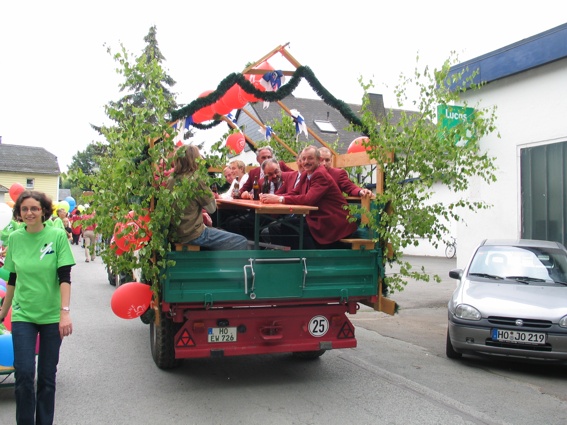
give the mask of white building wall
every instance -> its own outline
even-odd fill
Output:
[[[462,96],[473,108],[479,100],[482,107],[497,106],[497,129],[501,136],[499,140],[495,133],[480,140],[480,148],[495,158],[497,182],[489,185],[478,179],[473,180],[467,197],[472,200],[483,200],[494,206],[492,208],[474,213],[467,211],[462,212],[463,221],[457,224],[457,237],[458,241],[457,262],[459,267],[463,267],[471,256],[476,246],[485,238],[519,238],[521,233],[520,152],[521,148],[567,141],[567,58],[559,61],[488,84],[480,90],[467,92]]]

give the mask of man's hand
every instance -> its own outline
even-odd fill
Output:
[[[262,203],[271,204],[275,204],[280,202],[280,197],[279,195],[269,194],[260,194],[260,200]]]

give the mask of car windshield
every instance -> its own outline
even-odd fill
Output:
[[[503,246],[482,246],[476,252],[468,272],[468,276],[494,279],[511,280],[522,283],[529,284],[543,282],[567,285],[567,256],[564,250],[533,247]]]

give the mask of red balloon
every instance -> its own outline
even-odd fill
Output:
[[[347,150],[347,153],[354,153],[359,152],[370,151],[371,147],[369,146],[365,148],[365,145],[364,147],[362,142],[367,143],[369,139],[366,137],[358,137],[352,141]]]
[[[229,136],[228,137],[226,141],[226,145],[232,153],[238,154],[242,152],[245,146],[245,138],[243,134],[241,133],[234,133]]]
[[[150,286],[146,284],[138,282],[129,282],[118,287],[114,292],[111,298],[111,309],[118,317],[126,319],[133,319],[142,315],[150,306],[153,294]]]
[[[116,244],[115,238],[116,237],[112,236],[109,246],[109,249],[113,251],[117,256],[121,256],[126,251],[121,250]]]
[[[201,123],[205,121],[211,120],[214,116],[216,112],[213,108],[213,105],[208,105],[198,110],[194,113],[192,117],[194,123]],[[211,89],[200,94],[198,97],[201,98],[208,96],[209,94],[213,92]]]
[[[15,202],[16,202],[21,193],[25,191],[25,190],[24,186],[19,183],[13,183],[10,188],[9,191],[10,198]]]
[[[150,219],[149,215],[142,216],[136,215],[135,211],[131,211],[125,216],[128,220],[126,223],[118,222],[115,226],[113,238],[114,238],[114,243],[121,252],[116,251],[117,255],[120,255],[124,252],[137,250],[142,248],[146,242],[150,240],[151,236],[148,226]]]

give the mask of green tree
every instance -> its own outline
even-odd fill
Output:
[[[126,94],[117,102],[110,101],[104,110],[115,125],[99,127],[106,140],[106,154],[98,157],[98,173],[80,176],[82,184],[93,189],[90,204],[94,211],[97,228],[108,244],[113,236],[122,242],[127,235],[134,235],[136,240],[149,240],[122,253],[116,250],[116,244],[110,244],[111,249],[106,249],[103,253],[104,262],[116,273],[128,272],[134,269],[141,269],[144,280],[156,283],[160,267],[164,266],[163,258],[169,249],[167,239],[173,205],[183,205],[182,192],[195,193],[187,183],[178,190],[170,191],[166,189],[167,172],[172,166],[172,159],[176,151],[173,141],[173,133],[169,120],[170,114],[176,103],[167,85],[175,82],[163,70],[161,64],[164,58],[157,47],[155,27],[151,27],[145,40],[148,44],[141,55],[133,61],[124,46],[117,53],[107,50],[118,64],[116,71],[125,78],[119,89]],[[142,218],[149,215],[151,219],[145,225]]]
[[[93,175],[99,168],[100,158],[108,154],[108,148],[106,144],[99,142],[90,143],[85,150],[77,152],[72,158],[72,161],[68,169],[68,173],[72,180],[74,173],[80,172],[85,175]]]
[[[152,75],[148,75],[144,78],[127,80],[120,88],[120,91],[126,91],[126,93],[121,99],[116,102],[109,102],[109,107],[120,111],[124,114],[131,115],[136,113],[137,108],[145,108],[149,110],[160,108],[160,106],[152,104],[152,99],[145,97],[145,88],[150,85],[160,86],[163,98],[160,100],[165,103],[165,107],[169,111],[176,109],[177,105],[174,94],[170,90],[177,82],[160,67],[160,71],[159,79]],[[154,62],[161,65],[165,59],[158,46],[156,26],[151,26],[148,33],[143,39],[147,43],[142,53],[136,60],[136,65]],[[161,117],[151,115],[144,118],[152,124],[158,123]],[[104,126],[100,129],[104,134]],[[116,118],[109,115],[112,120]]]
[[[362,125],[353,127],[368,134],[369,156],[384,166],[385,189],[383,194],[377,194],[374,209],[368,214],[370,226],[378,236],[377,240],[384,252],[391,252],[390,257],[384,256],[384,264],[396,262],[400,265],[400,273],[387,275],[386,284],[390,290],[402,290],[406,282],[405,277],[426,281],[431,279],[424,269],[413,270],[408,262],[403,261],[402,252],[405,247],[412,245],[417,246],[421,238],[429,241],[436,247],[447,238],[449,220],[460,221],[459,212],[465,209],[476,211],[491,207],[483,201],[471,201],[465,196],[473,178],[480,178],[489,183],[496,181],[494,158],[479,150],[478,139],[495,131],[496,107],[484,108],[479,104],[474,106],[475,112],[470,120],[462,122],[448,131],[441,133],[436,126],[438,105],[461,104],[458,90],[448,88],[452,86],[465,87],[465,83],[473,81],[474,75],[463,81],[463,73],[449,77],[451,57],[438,69],[431,71],[427,66],[422,72],[416,67],[412,77],[402,76],[395,90],[398,107],[402,108],[412,90],[418,93],[418,100],[413,101],[413,107],[418,109],[416,114],[402,112],[400,121],[395,122],[392,111],[383,119],[378,120],[370,110],[368,91],[372,86],[372,81],[366,84],[360,79],[364,92],[362,112]],[[456,199],[448,204],[434,201],[435,187],[444,186],[456,194]],[[466,146],[457,146],[455,140],[469,138]],[[353,208],[354,213],[365,214],[360,208]],[[479,89],[478,85],[472,84],[469,90]],[[434,280],[439,281],[439,276],[433,276]]]

